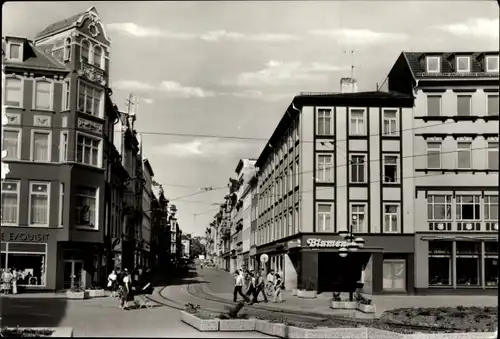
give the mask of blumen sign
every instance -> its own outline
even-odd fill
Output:
[[[349,247],[350,242],[338,240],[324,240],[317,238],[311,238],[307,240],[307,245],[310,247],[320,247],[337,248]]]

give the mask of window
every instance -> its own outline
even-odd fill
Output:
[[[395,204],[384,204],[384,232],[387,233],[394,233],[399,231],[399,205]]]
[[[20,272],[20,276],[17,281],[18,286],[30,285],[31,286],[45,286],[46,260],[46,253],[26,253],[24,252],[16,253],[9,250],[7,259],[9,268],[14,268]],[[42,245],[46,249],[45,244],[36,244],[37,247]],[[8,247],[13,247],[12,243]]]
[[[365,183],[366,180],[365,175],[365,156],[363,155],[352,155],[351,158],[351,183]]]
[[[316,180],[320,182],[333,182],[333,155],[329,154],[318,154],[317,159],[318,160],[318,164]]]
[[[50,196],[50,183],[36,182],[30,182],[30,187],[29,194],[30,192],[29,203],[30,206],[29,211],[29,226],[49,226],[49,220],[50,202],[49,204]]]
[[[384,110],[383,115],[383,135],[390,136],[397,136],[398,134],[397,112],[396,110]]]
[[[358,110],[352,109],[350,112],[350,134],[353,135],[365,135],[365,123],[364,110]]]
[[[295,170],[295,187],[299,186],[300,184],[300,180],[299,163],[299,159],[297,159],[294,166]],[[498,160],[497,162],[498,165]],[[496,158],[498,159],[498,157]],[[498,147],[497,148],[498,150]]]
[[[70,39],[69,37],[65,39],[64,56],[64,61],[69,61],[71,57],[71,37]]]
[[[63,95],[63,109],[65,110],[69,110],[70,108],[70,82],[69,80],[64,82]]]
[[[481,243],[472,241],[456,241],[456,284],[462,286],[468,286],[479,285],[480,281],[479,260],[481,252]]]
[[[406,291],[406,264],[405,260],[401,259],[402,260],[383,260],[383,289],[389,291]]]
[[[486,59],[486,71],[489,72],[499,72],[499,56],[487,56]]]
[[[93,61],[95,66],[102,68],[102,58],[103,52],[101,47],[97,46],[95,46],[94,49],[94,59]]]
[[[301,230],[299,218],[299,208],[300,207],[296,206],[294,212],[294,233],[296,234],[300,232],[301,232]]]
[[[487,221],[494,221],[498,222],[498,196],[484,196],[484,220]]]
[[[452,208],[452,195],[428,195],[427,202],[427,217],[429,221],[438,221],[451,220],[452,218],[451,214]]]
[[[9,59],[21,59],[21,54],[20,56],[21,49],[21,45],[19,44],[10,43],[9,46]]]
[[[440,71],[440,57],[435,56],[431,56],[426,58],[426,62],[427,70],[428,73],[439,73]]]
[[[293,228],[293,211],[291,208],[288,213],[288,217],[287,222],[288,220],[288,235],[290,235],[295,234]]]
[[[357,204],[353,204],[351,207],[351,220],[352,228],[354,233],[365,233],[364,220],[365,222],[365,210],[366,206],[363,204],[364,205]]]
[[[64,201],[65,189],[65,185],[64,183],[60,183],[59,206],[59,225],[62,226],[63,226],[64,214]]]
[[[432,169],[437,169],[441,168],[441,142],[428,142],[427,145],[427,168]]]
[[[384,183],[397,183],[398,181],[398,158],[397,156],[389,155],[384,155],[383,180]]]
[[[489,116],[498,116],[499,114],[499,95],[488,95],[487,100],[487,112]]]
[[[484,267],[485,273],[485,283],[486,287],[498,287],[498,271],[499,273],[498,264],[498,241],[494,242],[495,241],[485,241],[484,245],[485,249]]]
[[[51,132],[47,131],[38,131],[32,130],[31,161],[47,162],[51,162],[51,154],[50,150],[51,140]]]
[[[334,207],[330,204],[318,204],[317,221],[317,232],[333,232],[332,213],[332,207]]]
[[[47,81],[39,80],[35,82],[35,109],[48,110],[52,110],[52,100],[51,95],[52,83]]]
[[[97,228],[97,197],[98,189],[93,187],[78,186],[75,194],[76,198],[76,226],[84,226],[92,228]]]
[[[488,150],[487,148],[488,158],[487,160],[488,164],[488,169],[497,170],[499,169],[499,149],[498,142],[488,142]]]
[[[462,220],[466,221],[471,220],[481,220],[481,207],[480,196],[470,195],[456,195],[456,216],[457,220]]]
[[[471,142],[458,142],[457,145],[457,168],[462,169],[468,169],[472,168],[472,155]]]
[[[12,181],[2,181],[1,190],[1,221],[2,225],[18,225],[19,219],[19,201],[20,183],[16,181]]]
[[[93,166],[99,167],[101,166],[100,155],[100,149],[101,139],[92,137],[78,133],[77,136],[77,162],[82,163]]]
[[[80,81],[79,88],[79,93],[78,110],[101,118],[101,113],[102,109],[101,106],[103,91],[99,89],[90,86],[81,82]]]
[[[318,109],[318,118],[317,116],[318,121],[317,134],[320,135],[333,135],[333,124],[332,113],[331,109]],[[298,133],[298,129],[297,127],[297,131]]]
[[[88,41],[87,40],[83,40],[81,43],[81,60],[87,63],[90,63],[90,45]]]
[[[457,98],[457,115],[460,116],[470,116],[471,114],[471,107],[472,97],[469,95],[458,95]]]
[[[59,161],[62,162],[66,162],[67,160],[68,140],[68,132],[66,131],[64,131],[60,133],[60,146],[59,151],[60,149],[59,157]]]
[[[470,57],[464,56],[460,56],[462,57],[457,57],[456,60],[457,72],[470,72],[471,61]]]
[[[22,90],[23,80],[16,78],[5,78],[5,105],[8,106],[18,107],[22,107]]]
[[[3,135],[3,148],[7,153],[4,159],[9,160],[21,160],[21,129],[4,128]]]
[[[451,276],[452,270],[451,260],[452,256],[452,249],[453,243],[450,241],[429,241],[429,260],[428,264],[429,268],[429,285],[438,286],[449,286],[452,284],[452,280]]]
[[[441,96],[434,96],[428,95],[427,98],[427,116],[440,116],[441,114]]]

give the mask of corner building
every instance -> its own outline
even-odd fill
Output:
[[[22,272],[24,278],[17,284],[25,288],[47,290],[66,289],[77,284],[87,288],[98,279],[103,253],[105,215],[104,211],[105,171],[103,148],[113,134],[113,121],[115,117],[108,114],[104,104],[108,93],[109,53],[110,41],[94,7],[87,11],[51,25],[38,34],[33,42],[24,38],[6,37],[4,42],[6,53],[5,67],[4,108],[9,121],[4,138],[4,146],[9,152],[8,160],[11,171],[2,185],[2,267],[16,268]]]
[[[498,194],[499,82],[499,51],[449,53],[437,52],[403,52],[395,63],[388,77],[389,89],[416,96],[413,120],[414,132],[411,142],[414,154],[414,194],[415,256],[415,282],[416,292],[422,294],[498,294]]]
[[[259,169],[258,190],[257,227],[255,232],[256,260],[263,254],[269,255],[269,268],[282,273],[286,289],[311,289],[321,292],[332,291],[346,274],[358,274],[365,293],[413,293],[414,277],[413,192],[406,187],[413,187],[411,153],[413,96],[394,92],[355,92],[355,80],[343,79],[341,84],[346,93],[304,93],[294,98],[256,163]],[[338,233],[352,227],[355,236],[365,238],[365,248],[344,258],[339,257],[338,248],[344,246]]]

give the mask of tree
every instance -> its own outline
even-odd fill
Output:
[[[191,241],[191,255],[195,258],[199,256],[200,255],[204,255],[206,251],[205,247],[200,241],[198,238],[192,238]]]

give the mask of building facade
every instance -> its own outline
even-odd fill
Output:
[[[6,37],[4,42],[6,52],[5,69],[4,108],[8,119],[3,142],[8,154],[5,161],[9,162],[10,172],[2,183],[2,266],[21,270],[24,279],[18,284],[28,289],[56,290],[79,285],[90,287],[98,278],[104,251],[105,217],[105,171],[103,149],[112,132],[114,115],[110,114],[105,103],[108,82],[110,41],[94,7],[71,18],[51,25],[37,35],[33,42],[24,38]]]
[[[186,234],[181,236],[181,257],[184,258],[190,258],[191,250],[190,252],[191,246],[191,236],[190,234]]]
[[[143,215],[142,218],[141,237],[142,253],[139,265],[147,267],[149,266],[151,250],[151,240],[153,221],[152,200],[155,198],[152,190],[154,172],[148,159],[142,159],[142,169],[144,181],[143,180],[142,197],[142,211]]]
[[[414,248],[412,212],[413,194],[405,187],[412,187],[412,151],[402,140],[412,140],[411,132],[413,97],[405,94],[377,92],[352,92],[356,84],[352,79],[343,80],[344,90],[350,88],[350,93],[304,93],[294,98],[255,165],[259,168],[258,183],[258,209],[256,241],[256,258],[263,254],[269,255],[268,268],[283,275],[286,289],[311,289],[319,291],[332,291],[346,273],[358,274],[366,293],[413,292],[413,256]],[[338,256],[338,249],[345,246],[337,232],[351,230],[366,241],[365,247],[358,253],[351,253],[345,259]],[[403,263],[402,267],[392,263]]]
[[[388,77],[389,89],[416,96],[413,123],[414,134],[411,141],[414,155],[414,211],[427,211],[414,214],[415,242],[415,288],[418,293],[448,293],[498,294],[498,206],[499,56],[497,52],[416,53],[403,52],[395,63]]]

